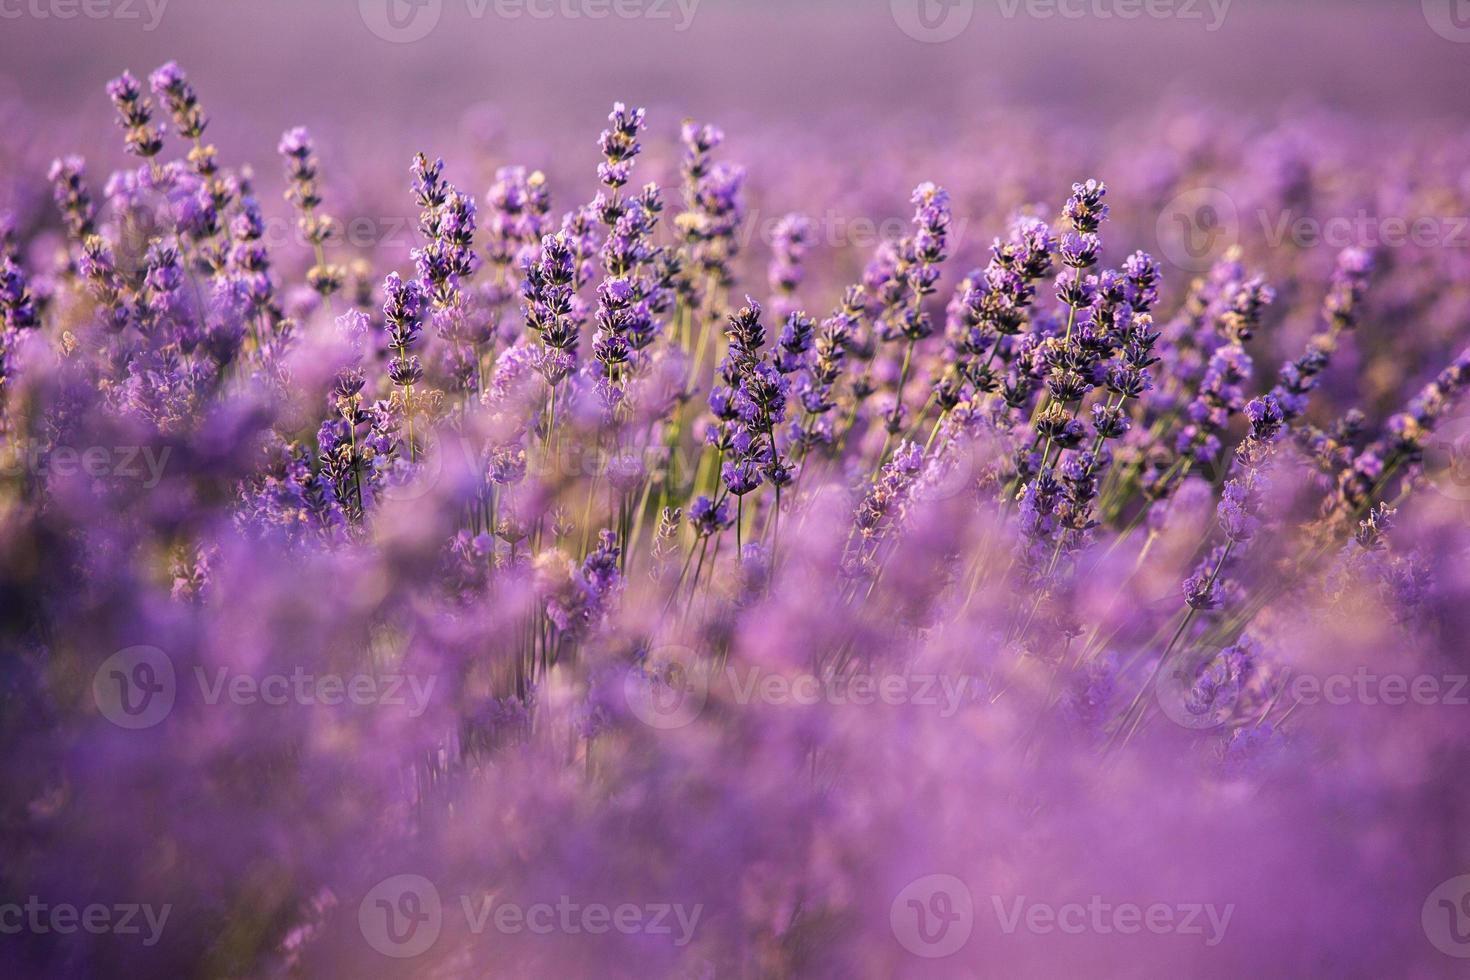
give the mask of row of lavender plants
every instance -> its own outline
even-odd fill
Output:
[[[1226,249],[1196,276],[1136,246],[1156,214],[1122,215],[1107,183],[1085,178],[1001,216],[971,267],[955,202],[980,192],[919,183],[904,234],[878,243],[847,283],[814,218],[790,213],[753,242],[747,178],[715,126],[686,121],[675,144],[619,103],[599,139],[595,197],[567,205],[544,172],[504,165],[478,198],[443,161],[419,154],[400,170],[418,220],[411,255],[354,256],[332,211],[334,174],[305,128],[286,132],[278,146],[288,205],[263,199],[252,171],[221,158],[194,86],[174,64],[107,85],[131,164],[101,179],[77,156],[50,165],[54,209],[8,221],[0,247],[0,420],[6,465],[0,490],[4,888],[21,905],[138,903],[165,912],[155,930],[60,928],[44,913],[0,939],[15,976],[804,976],[1445,975],[1435,886],[1467,870],[1464,709],[1455,707],[1467,612],[1463,483],[1432,458],[1462,427],[1464,262],[1449,243],[1335,248],[1326,269],[1296,248]],[[1036,903],[1229,908],[1213,936],[1091,919],[1074,931],[1020,913]],[[1380,185],[1450,208],[1468,192],[1379,159]],[[1312,196],[1312,177],[1283,166],[1266,181],[1279,204]],[[645,140],[678,161],[663,187],[640,174]],[[266,230],[287,206],[297,244],[272,247]],[[1446,140],[1436,173],[1466,162]],[[951,162],[950,172],[983,186],[986,172]]]

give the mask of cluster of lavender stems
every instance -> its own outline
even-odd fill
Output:
[[[1134,251],[1118,269],[1099,269],[1108,187],[1097,179],[1075,184],[1054,225],[1028,214],[992,245],[990,262],[953,286],[941,344],[932,341],[953,216],[949,192],[929,182],[914,190],[913,236],[886,244],[821,325],[796,304],[814,226],[796,214],[778,224],[769,275],[780,332],[771,344],[761,304],[729,309],[744,172],[713,158],[724,136],[712,126],[684,125],[683,204],[674,241],[658,244],[663,195],[655,183],[630,192],[646,112],[616,105],[600,138],[599,195],[552,228],[545,176],[505,167],[490,192],[483,254],[476,202],[444,179],[444,162],[417,155],[411,167],[421,235],[411,278],[387,274],[380,310],[358,308],[336,318],[341,336],[350,336],[354,361],[338,374],[303,493],[329,496],[344,517],[314,531],[370,536],[372,483],[411,481],[426,452],[422,431],[437,424],[471,430],[471,418],[527,393],[526,368],[541,380],[528,423],[486,452],[472,527],[489,577],[540,555],[548,532],[574,531],[583,558],[604,532],[596,523],[610,504],[620,572],[647,541],[663,554],[683,540],[684,563],[669,600],[710,587],[727,531],[734,539],[733,563],[774,561],[783,515],[837,494],[853,513],[843,575],[871,579],[880,540],[902,525],[912,482],[945,457],[949,441],[986,428],[1014,447],[987,477],[997,515],[1018,511],[1011,585],[1028,596],[1009,639],[1024,642],[1037,611],[1064,594],[1102,533],[1121,525],[1117,547],[1199,467],[1216,464],[1241,414],[1255,427],[1234,454],[1247,477],[1223,483],[1224,503],[1239,510],[1258,491],[1266,429],[1286,428],[1307,449],[1331,438],[1305,422],[1314,385],[1364,305],[1373,260],[1357,248],[1344,252],[1324,303],[1324,327],[1268,394],[1247,404],[1256,369],[1246,349],[1274,292],[1230,253],[1199,282],[1166,329],[1153,328],[1163,272],[1151,255]],[[203,139],[208,120],[184,72],[171,62],[150,76],[150,88],[189,150],[183,161],[164,163],[165,133],[142,86],[126,72],[107,86],[130,152],[147,163],[137,174],[116,174],[109,187],[150,187],[191,201],[173,227],[147,241],[129,276],[98,223],[80,160],[58,160],[50,174],[77,264],[113,340],[113,369],[127,370],[129,328],[148,339],[147,352],[223,383],[271,373],[299,326],[281,312],[248,178],[223,166]],[[526,525],[495,505],[509,502],[538,462],[553,470],[563,439],[589,439],[614,457],[641,456],[633,470],[594,476],[580,514],[536,513],[529,554],[517,549]],[[1395,417],[1396,432],[1356,456],[1338,449],[1336,491],[1320,508],[1339,532],[1375,506],[1394,469],[1420,452],[1434,418]],[[328,317],[346,274],[325,256],[334,221],[324,213],[319,159],[308,131],[296,128],[281,138],[291,201],[314,260],[304,278]],[[1164,664],[1196,614],[1216,610],[1221,577],[1232,552],[1249,538],[1231,535],[1184,583],[1188,612],[1158,662]],[[7,256],[8,330],[35,329],[22,269]],[[1150,407],[1157,366],[1182,365],[1186,352],[1197,367],[1167,373],[1169,411]],[[499,323],[519,294],[526,332],[518,338]],[[693,473],[677,468],[691,433],[703,433]],[[847,480],[797,493],[808,470]],[[239,311],[250,325],[249,342],[222,322]],[[1038,297],[1055,267],[1054,312]],[[933,364],[923,393],[912,390],[922,362]],[[1452,368],[1442,386],[1452,396],[1463,372]],[[266,525],[292,523],[268,512],[254,517]],[[236,334],[195,346],[220,329]],[[704,414],[693,395],[707,385]]]
[[[1446,349],[1391,411],[1324,412],[1317,396],[1349,364],[1386,272],[1370,249],[1342,250],[1328,281],[1284,284],[1321,298],[1302,353],[1285,361],[1262,348],[1283,295],[1236,247],[1191,283],[1124,238],[1107,183],[1081,179],[1056,203],[1018,209],[974,269],[956,268],[958,190],[918,183],[909,234],[878,246],[854,283],[811,273],[819,228],[799,213],[780,220],[753,286],[741,231],[750,210],[745,170],[723,158],[720,129],[687,121],[678,135],[678,187],[660,187],[643,145],[663,138],[645,110],[616,104],[585,168],[596,195],[569,203],[541,170],[504,165],[481,198],[441,160],[420,153],[401,168],[403,203],[418,213],[415,248],[377,272],[351,272],[328,210],[334,165],[305,128],[286,131],[277,147],[303,249],[271,248],[252,177],[205,140],[210,120],[184,71],[170,62],[142,83],[126,72],[107,85],[131,165],[99,184],[78,156],[49,168],[62,261],[44,271],[6,223],[0,243],[0,429],[9,443],[53,451],[89,437],[169,446],[183,463],[154,498],[126,485],[65,486],[32,472],[6,481],[4,521],[66,551],[70,563],[15,587],[24,608],[5,628],[41,660],[67,645],[78,607],[97,614],[101,637],[120,621],[184,623],[174,642],[212,643],[232,600],[220,583],[251,581],[250,549],[333,576],[315,612],[280,594],[266,608],[292,623],[347,623],[369,653],[417,651],[456,677],[456,698],[405,739],[414,814],[454,798],[448,780],[513,779],[511,754],[576,702],[555,753],[591,783],[638,779],[628,710],[609,707],[605,675],[665,683],[664,647],[693,650],[679,672],[775,661],[845,677],[885,663],[885,649],[982,648],[992,705],[1013,690],[1029,712],[1007,750],[1026,760],[1052,718],[1092,758],[1118,766],[1174,712],[1211,722],[1220,760],[1264,759],[1302,715],[1269,683],[1285,605],[1344,579],[1422,605],[1423,582],[1399,549],[1399,513],[1422,495],[1434,433],[1454,421],[1470,378],[1470,353]],[[822,751],[784,727],[800,778],[825,789]],[[107,526],[77,504],[92,494],[117,523]],[[300,627],[327,648],[337,642],[326,625]],[[463,641],[481,653],[456,661],[446,651]],[[697,724],[723,725],[727,703]],[[1162,686],[1183,679],[1177,705]]]

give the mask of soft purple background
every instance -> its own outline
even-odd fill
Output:
[[[516,19],[468,13],[481,0],[440,0],[443,15],[428,38],[408,44],[389,43],[370,32],[356,0],[5,0],[0,5],[0,87],[56,111],[59,125],[38,133],[43,156],[70,148],[69,127],[107,117],[103,83],[126,66],[141,74],[171,57],[185,65],[215,116],[230,118],[231,131],[213,133],[226,159],[262,159],[288,124],[347,125],[386,155],[404,159],[428,133],[456,123],[476,104],[493,103],[511,130],[549,138],[595,131],[615,97],[677,114],[719,119],[734,131],[744,115],[799,125],[818,116],[893,117],[959,127],[996,102],[1111,117],[1180,95],[1258,110],[1305,99],[1371,116],[1420,116],[1463,125],[1470,78],[1470,48],[1434,33],[1420,0],[1312,2],[1233,0],[1218,31],[1208,32],[1209,0],[1195,0],[1203,20],[1041,19],[1004,15],[1010,0],[976,0],[974,20],[959,38],[943,44],[917,43],[897,28],[888,0],[700,0],[687,31],[677,32],[677,0],[666,0],[672,19]],[[56,18],[54,12],[82,4],[128,4],[138,19]],[[153,31],[147,3],[166,3]],[[1062,0],[1111,8],[1120,0]],[[29,12],[35,6],[54,13],[42,20]],[[530,0],[575,6],[587,0]],[[368,7],[402,0],[361,0]]]

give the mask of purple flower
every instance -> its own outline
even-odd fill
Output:
[[[603,184],[615,190],[622,187],[628,182],[634,161],[641,151],[638,135],[644,126],[646,112],[641,108],[630,111],[622,102],[615,103],[612,113],[608,117],[611,127],[599,136],[599,146],[605,158],[605,162],[599,166],[598,175]]]
[[[1252,400],[1246,407],[1245,414],[1251,425],[1251,438],[1257,441],[1267,443],[1274,441],[1279,434],[1286,418],[1279,401],[1271,394],[1266,397]]]
[[[737,497],[742,497],[752,492],[761,485],[763,478],[756,462],[750,459],[725,462],[721,469],[721,479],[730,493]]]
[[[706,496],[700,495],[690,507],[689,520],[697,535],[702,538],[716,535],[730,527],[733,522],[728,500],[721,500],[717,505]]]
[[[179,135],[186,139],[197,140],[201,137],[208,123],[193,88],[176,62],[170,61],[153,72],[150,77],[150,86],[155,95],[167,106]],[[115,94],[114,102],[120,101]]]
[[[151,102],[143,94],[141,85],[129,72],[125,71],[107,84],[107,92],[119,115],[118,122],[126,132],[126,145],[128,152],[145,159],[151,159],[162,150],[164,130],[162,126],[153,126]]]
[[[1078,232],[1085,235],[1095,233],[1102,222],[1109,217],[1110,207],[1102,202],[1107,193],[1107,185],[1092,178],[1083,183],[1073,184],[1072,193],[1063,210],[1063,216],[1072,222]]]

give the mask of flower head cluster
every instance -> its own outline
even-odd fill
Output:
[[[163,146],[164,129],[161,125],[155,126],[152,122],[152,102],[145,96],[141,83],[129,72],[125,72],[108,83],[107,91],[119,115],[118,121],[126,133],[126,144],[129,152],[146,160],[157,156]]]
[[[642,148],[638,140],[645,123],[646,111],[640,108],[630,110],[622,103],[616,103],[609,117],[611,127],[603,132],[599,138],[599,145],[604,157],[604,163],[599,166],[598,175],[603,184],[613,191],[619,190],[628,183],[633,165]]]
[[[538,337],[543,349],[539,370],[549,385],[554,386],[575,369],[580,332],[575,299],[576,259],[571,242],[565,232],[543,238],[539,257],[527,264],[523,288],[527,326]]]
[[[718,422],[708,438],[722,456],[721,478],[728,492],[741,499],[769,480],[777,490],[791,482],[793,474],[776,441],[776,428],[785,421],[789,382],[764,351],[766,336],[760,305],[747,297],[747,305],[730,317],[726,333],[729,349],[719,371],[723,384],[711,389],[709,405]]]
[[[741,167],[714,160],[713,153],[724,141],[724,132],[717,127],[689,122],[684,125],[681,136],[684,145],[683,172],[684,210],[676,221],[687,252],[686,271],[691,274],[696,271],[715,286],[728,285],[731,280],[732,264],[739,252],[738,232],[745,213],[741,196],[746,175]],[[696,282],[685,288],[691,293],[702,284]]]
[[[336,224],[331,217],[317,211],[322,202],[318,178],[319,165],[310,133],[302,126],[285,132],[278,146],[278,153],[283,157],[290,186],[286,192],[288,200],[301,212],[297,223],[306,240],[316,251],[317,261],[308,274],[308,282],[324,299],[341,289],[345,274],[340,266],[327,263],[324,257],[323,245],[333,233]]]
[[[199,102],[196,92],[177,63],[171,61],[154,71],[149,78],[151,89],[167,108],[173,121],[176,131],[182,138],[198,141],[209,123]],[[125,84],[116,97],[127,96]],[[131,104],[138,104],[135,98]]]

